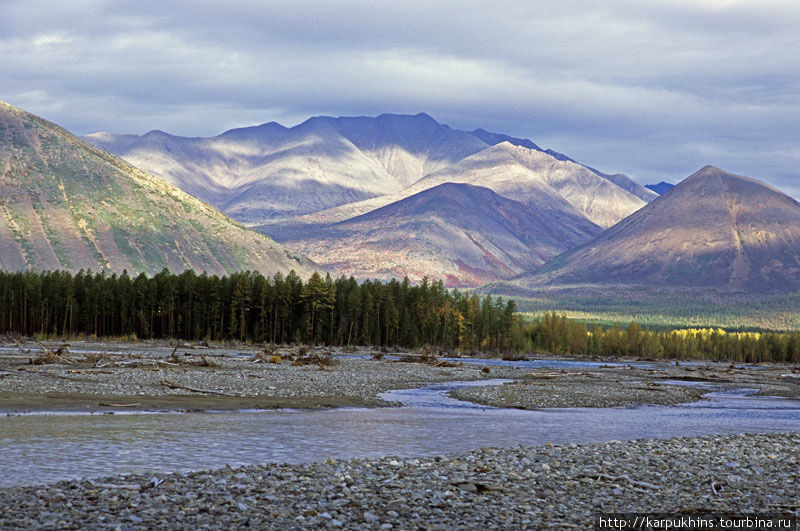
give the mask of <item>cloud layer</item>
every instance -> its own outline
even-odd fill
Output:
[[[76,0],[70,2],[5,0],[0,5],[0,98],[58,123],[79,134],[101,130],[142,133],[153,128],[188,136],[211,136],[231,127],[273,121],[293,125],[312,115],[374,115],[384,112],[427,113],[454,127],[469,129],[480,127],[526,137],[608,172],[625,172],[642,182],[677,181],[708,163],[767,181],[800,198],[800,37],[800,8],[795,1],[656,1],[418,2],[330,1],[313,2],[240,0],[226,2],[173,0],[169,2]]]

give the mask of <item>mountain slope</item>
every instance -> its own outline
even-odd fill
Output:
[[[302,274],[309,274],[315,264],[290,253],[270,239],[242,227],[202,202],[180,190],[81,140],[58,126],[0,101],[0,268],[7,270],[33,269],[38,270],[62,269],[76,271],[83,269],[156,273],[166,267],[175,272],[187,269],[221,274],[248,269],[268,273],[293,269]]]
[[[522,203],[504,198],[486,188],[464,184],[445,183],[355,218],[321,227],[287,242],[336,274],[351,274],[361,279],[403,277],[418,281],[425,277],[443,280],[448,286],[477,286],[489,281],[510,278],[539,265],[568,248],[583,243],[602,230],[578,216],[572,217],[572,224],[556,221],[549,214]]]
[[[531,141],[479,129],[470,132],[453,129],[437,122],[427,114],[412,115],[385,114],[375,117],[315,117],[289,129],[273,122],[259,126],[232,130],[212,138],[182,138],[155,131],[138,137],[100,133],[86,136],[87,140],[116,154],[215,206],[246,225],[261,225],[269,235],[289,220],[302,216],[332,210],[325,218],[342,220],[422,191],[415,183],[496,145],[514,145],[560,167],[558,183],[552,178],[549,183],[566,201],[579,205],[577,210],[590,213],[589,220],[608,226],[657,196],[623,175],[607,175],[577,163],[557,152],[542,149]],[[598,193],[607,195],[612,192],[624,200],[618,209],[596,208],[584,193],[588,174]],[[574,173],[580,184],[569,183]],[[353,210],[347,206],[364,202]],[[335,213],[335,208],[342,208],[342,214]]]
[[[607,227],[645,205],[645,201],[581,165],[568,161],[560,161],[545,152],[504,141],[483,150],[429,175],[397,193],[347,204],[299,217],[289,223],[267,224],[259,229],[282,242],[296,225],[302,230],[312,230],[315,226],[349,219],[387,205],[446,182],[466,183],[486,187],[506,198],[519,201],[550,215],[555,222],[563,223],[566,231],[571,226],[592,227],[596,225]]]
[[[525,202],[536,208],[547,208],[553,211],[575,213],[602,227],[608,227],[645,205],[644,201],[605,178],[574,162],[557,160],[547,153],[504,142],[486,149],[426,177],[415,184],[411,189],[429,187],[442,182],[463,182],[490,187],[500,195]]]
[[[648,284],[671,286],[696,286],[765,292],[800,288],[800,203],[760,181],[728,173],[711,166],[706,166],[676,186],[670,191],[582,247],[559,256],[532,275],[519,281],[522,285],[590,283],[599,284]]]
[[[554,151],[550,149],[542,149],[530,140],[512,137],[508,135],[488,132],[482,129],[476,129],[471,133],[491,145],[495,145],[503,142],[507,142],[513,145],[530,149],[548,154],[559,161],[580,164],[571,158],[565,155]],[[624,174],[606,174],[586,165],[580,165],[599,176],[608,180],[646,202],[652,201],[659,195],[636,182]]]
[[[124,158],[129,162],[206,201],[239,221],[248,224],[294,216],[341,204],[395,192],[402,188],[376,161],[369,158],[323,120],[311,119],[291,129],[274,124],[229,131],[214,138],[183,138],[152,131],[131,141],[127,135],[120,137],[103,133],[86,136],[87,140]]]
[[[85,137],[89,142],[116,154],[215,206],[243,223],[253,225],[273,220],[280,220],[361,200],[398,192],[424,175],[486,147],[484,143],[467,133],[450,129],[424,114],[409,116],[385,114],[375,118],[346,117],[342,118],[314,117],[292,128],[286,128],[273,122],[259,126],[231,130],[212,138],[182,138],[155,131],[136,137],[98,133]]]

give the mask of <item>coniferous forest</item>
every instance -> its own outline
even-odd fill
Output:
[[[45,272],[0,273],[0,333],[16,332],[25,335],[61,336],[88,335],[111,337],[164,338],[219,341],[228,340],[279,343],[306,343],[338,345],[392,345],[411,347],[429,344],[448,349],[468,351],[505,351],[514,349],[511,333],[515,322],[521,323],[513,301],[468,295],[444,288],[441,282],[426,282],[412,287],[408,280],[383,283],[377,281],[357,282],[352,278],[333,279],[315,273],[305,282],[293,272],[265,277],[258,273],[244,272],[221,277],[187,271],[178,275],[164,271],[151,277],[93,273]]]
[[[187,271],[176,276],[165,269],[155,276],[82,272],[75,275],[65,271],[0,273],[0,333],[59,337],[86,336],[226,341],[231,340],[282,344],[291,343],[416,347],[428,344],[453,352],[520,353],[541,352],[609,357],[629,356],[656,359],[701,359],[751,362],[772,361],[800,363],[800,333],[727,332],[721,329],[644,330],[637,322],[624,327],[588,327],[585,323],[552,313],[528,323],[517,313],[514,301],[445,289],[441,281],[412,285],[406,280],[356,282],[352,277],[333,278],[315,273],[305,282],[294,272],[267,277],[248,271],[221,277]]]

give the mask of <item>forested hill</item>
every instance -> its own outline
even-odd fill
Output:
[[[286,250],[268,237],[246,229],[204,203],[174,187],[83,141],[56,125],[0,101],[0,270],[13,271],[26,269],[78,271],[84,269],[156,273],[166,267],[176,271],[192,269],[218,275],[250,269],[270,274],[279,270],[285,273],[292,269],[307,277],[313,269],[313,263]]]

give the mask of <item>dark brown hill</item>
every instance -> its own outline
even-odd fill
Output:
[[[761,181],[728,173],[712,166],[706,166],[655,200],[582,247],[565,253],[517,283],[526,286],[553,284],[638,284],[709,287],[756,292],[792,291],[800,289],[800,203]]]

